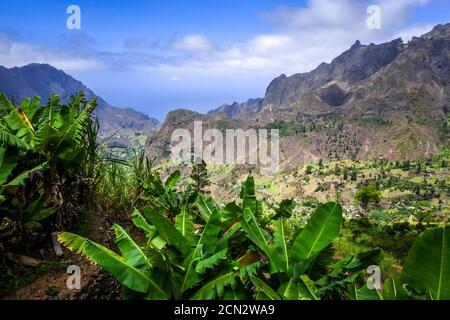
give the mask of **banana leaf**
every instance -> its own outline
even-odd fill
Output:
[[[442,227],[438,228],[432,228],[427,230],[422,233],[413,245],[405,262],[404,271],[401,278],[420,292],[425,292],[429,293],[430,297],[435,300],[450,300],[450,227]]]

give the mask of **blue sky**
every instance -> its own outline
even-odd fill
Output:
[[[263,0],[218,1],[214,0],[160,0],[97,1],[91,0],[52,1],[2,0],[0,4],[0,64],[10,67],[35,62],[52,64],[80,80],[111,104],[120,107],[132,107],[162,121],[167,112],[179,106],[205,112],[222,104],[264,96],[265,90],[271,80],[282,73],[290,74],[311,70],[323,61],[328,62],[359,39],[364,43],[388,41],[401,36],[405,40],[428,31],[436,24],[450,22],[450,0],[296,0],[275,1]],[[66,29],[67,7],[74,4],[81,8],[81,30]],[[381,30],[369,30],[366,25],[368,6],[373,4],[381,8]]]

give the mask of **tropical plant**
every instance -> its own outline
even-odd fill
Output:
[[[176,188],[177,184],[180,182],[181,176],[180,170],[175,171],[167,177],[165,181],[162,180],[159,171],[155,170],[150,172],[146,178],[141,184],[143,191],[141,199],[147,202],[154,210],[161,211],[168,217],[171,222],[173,222],[175,217],[181,213],[183,208],[190,208],[194,203],[196,198],[196,194],[189,185],[185,190],[180,190]]]
[[[286,218],[291,214],[292,206],[283,202],[277,214],[277,220],[272,221],[274,232],[269,232],[267,227],[261,226],[262,207],[260,202],[256,199],[253,179],[249,178],[243,186],[240,206],[233,202],[220,210],[210,197],[206,198],[202,195],[197,196],[196,207],[201,214],[197,216],[185,206],[182,206],[173,226],[165,216],[163,210],[145,209],[143,214],[135,210],[132,216],[133,223],[143,230],[147,238],[146,244],[142,247],[132,240],[130,234],[117,225],[113,226],[121,256],[87,239],[68,233],[61,233],[59,240],[70,248],[83,254],[113,274],[125,287],[124,296],[131,298],[165,299],[174,298],[213,299],[217,298],[300,299],[319,299],[317,287],[310,277],[320,268],[316,258],[339,234],[342,215],[339,204],[331,203],[321,206],[313,216],[307,226],[293,238],[291,244],[286,233]],[[203,219],[204,225],[193,224],[195,219]]]
[[[425,230],[419,237],[412,247],[405,262],[404,269],[402,273],[398,279],[386,279],[383,290],[367,290],[366,286],[360,288],[355,297],[361,300],[400,300],[411,299],[450,300],[450,227],[438,227]]]
[[[167,217],[164,207],[144,209],[143,213],[135,209],[131,217],[135,226],[142,230],[146,237],[144,245],[135,242],[130,233],[118,225],[112,227],[116,235],[115,242],[119,250],[119,254],[88,239],[69,233],[60,233],[59,240],[67,247],[82,254],[108,271],[122,284],[124,297],[130,299],[287,299],[393,299],[419,297],[421,293],[425,298],[443,299],[448,297],[449,258],[448,229],[430,229],[416,242],[405,265],[404,277],[397,279],[390,279],[385,282],[384,290],[370,290],[365,284],[367,267],[379,263],[382,257],[380,248],[338,259],[334,257],[332,243],[339,236],[342,219],[342,209],[338,203],[329,203],[319,206],[304,228],[293,232],[287,222],[293,207],[292,201],[282,202],[272,219],[265,219],[262,203],[256,199],[253,179],[249,177],[243,185],[239,204],[233,202],[220,209],[211,198],[199,194],[192,208],[182,204],[172,224]],[[431,275],[418,266],[417,260],[425,258],[424,253],[430,262],[422,267],[433,271]],[[429,275],[416,276],[420,273]]]
[[[47,104],[40,107],[40,98],[24,99],[21,105],[17,107],[12,104],[4,94],[0,94],[0,152],[1,158],[0,177],[2,198],[6,207],[13,207],[12,203],[13,199],[19,199],[23,208],[29,206],[38,198],[43,197],[45,207],[51,206],[56,208],[56,225],[60,228],[76,215],[76,204],[83,182],[82,169],[87,162],[91,161],[89,155],[93,156],[92,152],[89,153],[88,133],[92,120],[91,116],[96,106],[96,98],[87,103],[84,93],[79,94],[70,98],[67,105],[61,103],[58,95],[52,95]],[[35,174],[30,179],[30,174]]]

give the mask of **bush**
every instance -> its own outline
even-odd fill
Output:
[[[354,198],[356,204],[360,205],[366,212],[368,208],[372,203],[376,205],[380,203],[381,199],[381,194],[374,184],[368,184],[357,191]]]

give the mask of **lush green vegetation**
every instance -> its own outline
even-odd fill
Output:
[[[220,210],[212,199],[199,194],[193,206],[184,205],[172,224],[164,207],[143,209],[143,214],[136,209],[131,216],[133,223],[145,233],[146,241],[141,245],[134,241],[131,235],[119,225],[114,225],[115,239],[120,255],[90,240],[71,233],[60,233],[60,239],[66,246],[83,254],[113,274],[124,287],[124,297],[134,299],[287,299],[291,300],[306,299],[450,299],[449,272],[450,256],[448,251],[450,228],[440,227],[426,230],[415,243],[408,256],[403,273],[398,278],[386,279],[383,290],[370,290],[366,283],[366,268],[379,263],[382,256],[380,249],[374,249],[339,259],[334,259],[332,243],[339,236],[342,220],[342,209],[339,204],[331,202],[320,206],[303,229],[294,230],[285,222],[292,214],[292,201],[285,201],[281,203],[274,216],[268,217],[264,214],[261,203],[256,199],[253,178],[249,177],[243,186],[239,204],[233,201]],[[166,185],[175,184],[179,176],[178,171],[167,179]]]
[[[3,268],[3,252],[18,252],[31,255],[51,241],[50,233],[58,229],[60,242],[98,264],[123,285],[123,297],[129,299],[405,299],[450,299],[450,237],[448,201],[448,149],[431,158],[418,161],[391,162],[383,160],[359,162],[348,160],[312,163],[270,178],[235,166],[208,167],[205,163],[190,165],[177,170],[166,163],[157,164],[142,150],[136,150],[126,157],[118,159],[108,147],[111,137],[102,140],[94,116],[96,101],[87,101],[81,92],[65,104],[55,95],[43,106],[38,99],[25,99],[20,106],[14,106],[4,95],[0,95],[0,268]],[[106,216],[113,233],[113,242],[93,240],[89,225]],[[11,277],[8,287],[3,280],[0,295],[5,295],[33,279],[28,268],[20,276],[23,282]],[[367,267],[380,265],[382,288],[372,289]],[[274,128],[282,128],[285,135],[303,133],[291,123],[274,123]],[[60,266],[57,259],[34,270],[35,275],[45,272],[47,264]],[[55,296],[59,289],[51,285],[45,290],[48,296]],[[112,232],[102,230],[108,240]]]

